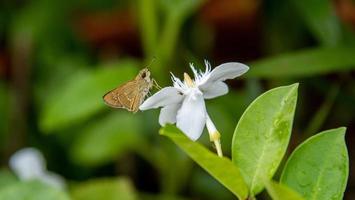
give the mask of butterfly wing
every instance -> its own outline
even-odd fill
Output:
[[[132,97],[132,100],[131,105],[129,111],[135,112],[134,113],[138,111],[139,107],[143,102],[149,91],[149,88],[150,90],[152,84],[151,83],[146,81],[143,78],[142,80],[138,80],[136,85],[138,86],[135,88],[136,92]]]
[[[124,108],[130,111],[134,112],[138,111],[139,103],[140,99],[142,98],[141,95],[139,91],[139,84],[136,80],[132,80],[107,93],[103,97],[104,102],[109,106],[115,108]],[[137,103],[138,100],[138,105]]]
[[[135,95],[131,104],[130,111],[135,113],[136,112],[138,111],[139,107],[142,103],[144,99],[145,95],[144,94],[139,92],[137,95]]]

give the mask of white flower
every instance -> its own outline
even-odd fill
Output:
[[[192,80],[188,74],[184,73],[184,82],[172,74],[173,87],[165,87],[150,97],[140,106],[140,110],[144,110],[162,107],[159,118],[159,122],[162,126],[168,123],[176,123],[177,127],[183,131],[191,140],[195,141],[200,137],[206,124],[211,140],[214,141],[219,140],[219,134],[207,113],[204,99],[211,99],[228,93],[228,86],[223,82],[227,79],[232,79],[241,75],[248,71],[249,67],[241,63],[233,62],[221,64],[211,71],[211,65],[205,60],[206,70],[204,71],[197,71],[191,63],[190,66],[194,74],[194,80]]]
[[[38,180],[44,183],[61,189],[65,188],[65,183],[64,179],[60,176],[56,174],[46,170],[46,163],[44,158],[40,151],[34,148],[25,148],[18,151],[10,157],[9,165],[12,170],[17,176],[21,180],[25,181],[30,180]]]

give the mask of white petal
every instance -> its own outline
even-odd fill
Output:
[[[44,173],[39,177],[38,176],[38,180],[42,181],[44,183],[59,189],[65,189],[66,186],[64,178],[57,174],[48,171]]]
[[[45,160],[42,154],[37,149],[31,148],[25,148],[18,151],[13,155],[11,157],[9,163],[9,165],[13,172],[17,175],[20,180],[30,180],[42,175],[45,170]]]
[[[177,113],[181,106],[181,104],[172,104],[163,107],[160,112],[159,118],[159,122],[161,126],[163,126],[167,124],[167,123],[171,123],[172,124],[176,123],[176,117]]]
[[[186,96],[183,102],[182,106],[178,112],[177,117],[177,124],[176,122],[177,127],[183,131],[190,139],[194,141],[198,139],[201,135],[203,131],[205,125],[206,119],[206,112],[205,103],[201,92],[197,90],[193,90],[195,91],[191,91],[191,93]]]
[[[142,105],[141,104],[139,108],[140,110],[144,110],[151,109],[161,107],[172,104],[176,104],[181,102],[183,98],[183,96],[176,88],[172,87],[165,87],[144,101]]]
[[[221,81],[219,81],[212,84],[204,91],[202,91],[205,99],[209,99],[224,95],[228,93],[228,85]]]
[[[235,62],[228,62],[230,63],[225,63],[218,66],[214,69],[211,72],[205,80],[201,83],[200,82],[199,88],[204,91],[205,90],[209,87],[215,82],[219,81],[223,81],[228,79],[232,79],[237,77],[243,74],[249,70],[249,67],[241,63]]]
[[[245,73],[249,70],[249,67],[241,63],[235,62],[228,62],[230,63],[225,63],[218,66],[211,71],[209,79],[206,81],[223,81],[227,79],[232,79],[236,77],[240,76]]]
[[[206,126],[209,133],[212,134],[216,132],[218,132],[214,124],[210,118],[208,114],[206,116]]]

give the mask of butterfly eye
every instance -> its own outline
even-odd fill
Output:
[[[143,72],[141,76],[141,78],[145,78],[146,76],[146,72]]]

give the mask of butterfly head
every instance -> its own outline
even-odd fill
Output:
[[[150,82],[150,71],[146,68],[145,68],[140,71],[138,76],[136,76],[140,78],[138,79],[143,79],[147,81],[148,82]]]

